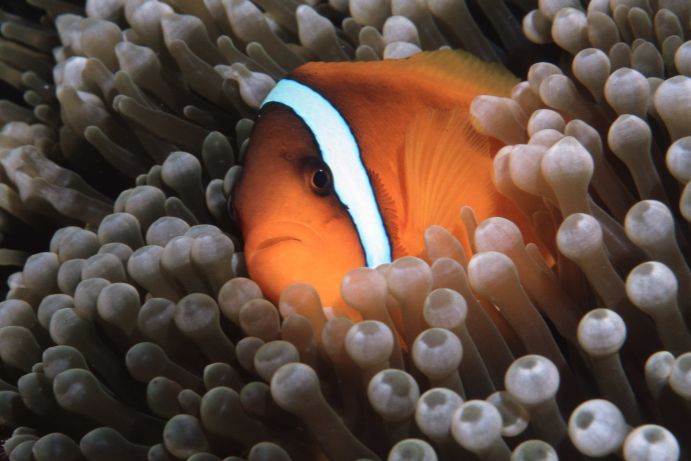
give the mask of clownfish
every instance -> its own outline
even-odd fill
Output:
[[[483,62],[469,54],[451,50],[421,53],[407,59],[365,62],[307,63],[276,84],[266,97],[255,122],[245,156],[242,173],[234,189],[232,206],[243,236],[245,260],[250,277],[260,286],[267,298],[276,304],[284,287],[300,281],[314,285],[324,305],[345,309],[339,294],[341,280],[352,269],[363,266],[375,267],[405,255],[424,256],[423,234],[430,225],[443,225],[470,250],[459,213],[463,206],[471,206],[479,221],[492,216],[504,216],[524,227],[528,222],[509,200],[499,194],[492,182],[492,158],[501,145],[497,140],[478,133],[471,125],[469,107],[475,95],[507,96],[518,81],[509,71],[497,64]]]

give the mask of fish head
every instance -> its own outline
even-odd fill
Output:
[[[350,269],[364,265],[364,255],[349,214],[334,192],[332,173],[321,157],[317,146],[308,128],[288,107],[277,104],[267,104],[262,109],[254,126],[246,154],[241,177],[234,190],[232,206],[243,235],[245,259],[250,277],[261,287],[267,299],[277,304],[281,292],[291,283],[304,282],[315,287],[324,305],[334,306],[340,303],[339,289],[341,280]]]

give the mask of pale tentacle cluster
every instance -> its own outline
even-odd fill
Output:
[[[516,85],[510,98],[477,97],[471,109],[477,129],[501,139],[507,144],[494,159],[494,179],[497,187],[537,223],[542,223],[545,242],[556,240],[555,267],[563,289],[584,308],[591,309],[578,323],[576,344],[593,375],[601,399],[583,403],[571,414],[568,433],[576,449],[590,456],[602,456],[622,450],[626,459],[645,459],[639,440],[642,435],[660,436],[660,448],[669,456],[679,456],[679,449],[668,431],[656,426],[633,427],[654,420],[672,429],[688,416],[662,416],[662,394],[671,392],[683,407],[689,394],[672,379],[672,370],[685,369],[691,347],[689,294],[691,279],[688,261],[689,158],[687,146],[691,140],[691,104],[688,98],[691,82],[686,65],[691,6],[686,2],[591,1],[586,7],[572,1],[543,1],[522,21],[525,35],[537,43],[553,42],[570,54],[569,67],[538,63],[530,67],[527,80]],[[515,257],[500,249],[512,258],[521,275],[521,282],[566,340],[574,330],[558,317],[553,317],[531,289],[532,282]],[[496,226],[492,245],[482,248],[475,240],[479,253],[471,259],[470,265],[487,250],[514,247],[516,230]],[[596,298],[584,303],[581,282],[584,275]],[[643,399],[642,377],[653,399]],[[678,432],[679,441],[689,436]]]

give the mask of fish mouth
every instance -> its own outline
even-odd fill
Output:
[[[300,242],[301,240],[297,238],[290,236],[280,236],[278,237],[270,238],[263,241],[257,245],[256,250],[257,251],[269,248],[283,242],[289,241],[293,241]]]
[[[251,229],[245,236],[245,252],[252,253],[271,248],[280,244],[293,241],[297,243],[305,244],[309,244],[310,246],[321,245],[322,237],[309,226],[299,222],[280,220],[282,221],[266,221],[261,223],[261,225]]]

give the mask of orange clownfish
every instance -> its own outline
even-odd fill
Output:
[[[501,145],[494,139],[478,134],[470,124],[469,107],[476,94],[507,96],[518,80],[500,65],[486,63],[466,53],[448,50],[418,54],[405,60],[333,63],[313,62],[301,66],[275,86],[264,101],[251,134],[241,177],[234,191],[233,206],[244,237],[244,251],[249,275],[262,289],[267,298],[276,303],[283,289],[294,282],[307,282],[316,288],[325,306],[342,306],[339,293],[341,280],[352,269],[363,266],[374,267],[405,255],[423,256],[423,233],[433,223],[447,228],[469,248],[459,214],[462,205],[472,206],[479,220],[492,216],[505,216],[520,225],[527,222],[506,198],[501,197],[491,181],[492,156]]]

